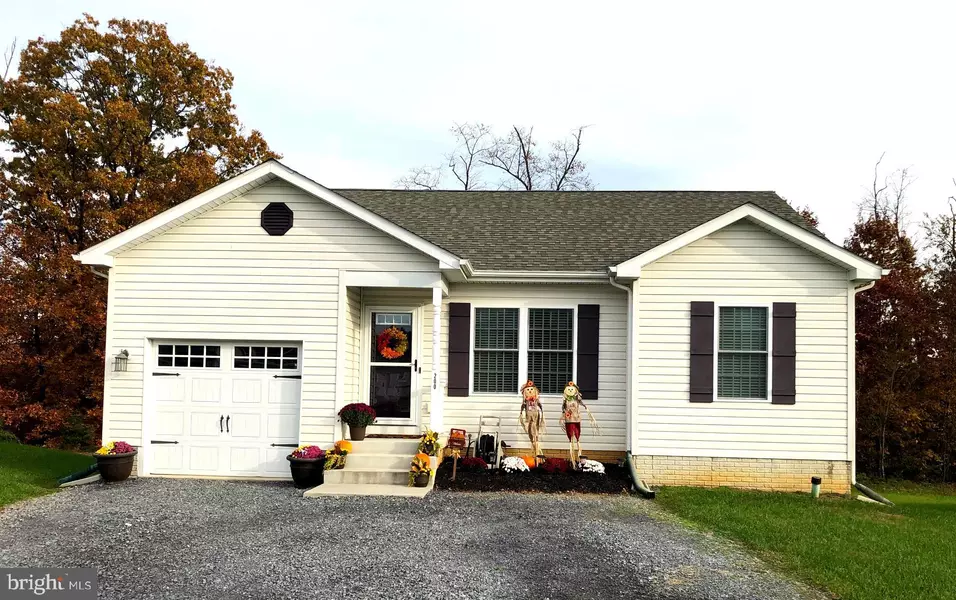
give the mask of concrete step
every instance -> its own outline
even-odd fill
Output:
[[[377,455],[389,454],[406,455],[410,457],[417,453],[418,444],[418,440],[371,438],[367,438],[364,440],[351,442],[353,447],[352,454],[379,454]]]
[[[387,485],[408,485],[409,471],[408,467],[387,469],[378,467],[364,469],[350,468],[347,464],[345,469],[325,471],[325,482],[331,484],[364,484]]]
[[[304,497],[341,496],[393,496],[422,498],[432,489],[432,485],[422,488],[410,487],[406,485],[353,484],[345,483],[334,484],[328,482],[320,486],[304,491]]]
[[[352,452],[347,456],[345,469],[400,469],[409,470],[414,454],[390,454],[356,453]]]

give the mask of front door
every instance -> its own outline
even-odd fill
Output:
[[[416,422],[418,414],[416,385],[418,364],[415,315],[414,311],[389,311],[373,309],[370,314],[370,354],[368,384],[368,403],[375,409],[379,423],[410,424]]]

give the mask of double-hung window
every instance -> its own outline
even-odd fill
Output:
[[[769,364],[769,326],[768,309],[764,307],[729,307],[721,306],[719,310],[717,333],[717,397],[721,399],[768,399]]]
[[[474,308],[473,378],[471,387],[475,393],[517,394],[520,386],[527,378],[533,380],[543,394],[560,394],[566,385],[574,377],[574,310],[569,308],[554,309],[550,308]]]
[[[573,309],[549,309],[533,308],[528,310],[528,378],[534,381],[542,394],[561,394],[566,384],[573,379]]]
[[[518,391],[519,349],[519,311],[515,308],[476,308],[475,313],[475,343],[473,355],[474,365],[474,391],[492,393],[514,393]]]

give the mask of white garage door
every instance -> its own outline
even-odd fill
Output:
[[[285,457],[298,442],[301,383],[301,346],[293,343],[245,343],[210,341],[197,342],[157,341],[153,347],[153,365],[149,368],[148,391],[152,413],[149,439],[150,473],[157,474],[212,475],[255,477],[289,477],[290,471]]]

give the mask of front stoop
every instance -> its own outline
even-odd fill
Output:
[[[418,440],[398,439],[369,439],[352,442],[353,448],[343,469],[326,471],[324,484],[308,490],[304,493],[305,497],[354,495],[424,497],[434,486],[434,476],[427,487],[417,488],[408,486],[408,475],[410,463],[417,452]],[[433,470],[437,465],[437,458],[433,456],[431,460]]]

